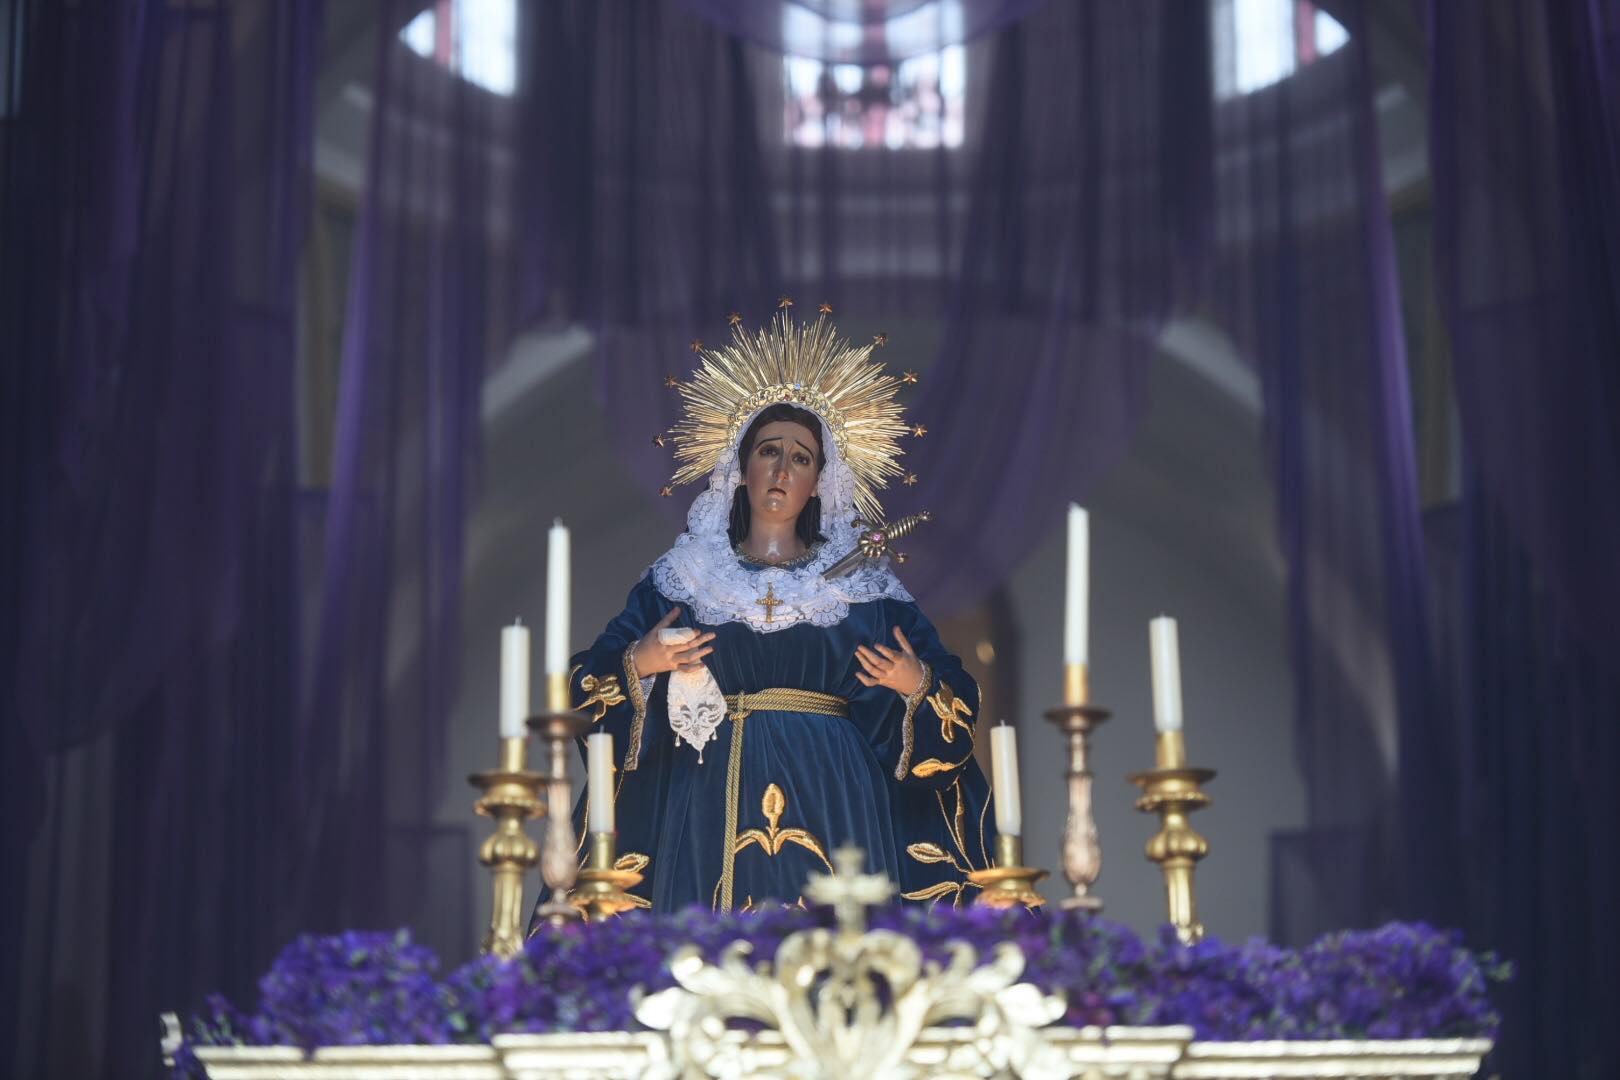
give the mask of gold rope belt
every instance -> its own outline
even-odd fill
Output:
[[[814,691],[789,688],[770,688],[756,692],[726,695],[727,710],[733,724],[728,765],[723,866],[718,891],[718,908],[724,912],[731,912],[733,904],[734,869],[743,738],[746,718],[754,711],[786,711],[840,717],[849,717],[848,701],[838,696]]]
[[[849,717],[848,700],[838,696],[814,691],[788,688],[770,688],[756,692],[726,695],[727,712],[734,720],[745,717],[756,711],[787,711],[841,717]]]

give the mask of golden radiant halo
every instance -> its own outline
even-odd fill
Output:
[[[750,333],[733,323],[731,343],[718,349],[702,348],[698,369],[676,387],[683,398],[684,415],[672,430],[678,468],[671,482],[682,484],[708,477],[726,454],[733,453],[744,427],[758,412],[773,404],[788,403],[810,410],[819,416],[854,478],[856,510],[874,522],[884,520],[876,492],[904,471],[895,459],[903,452],[899,440],[913,429],[902,421],[903,407],[895,398],[903,380],[886,373],[882,364],[870,358],[874,345],[854,346],[839,336],[823,315],[810,324],[794,324],[784,307],[766,328]]]

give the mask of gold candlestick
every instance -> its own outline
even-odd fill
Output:
[[[527,720],[530,731],[546,740],[549,750],[549,764],[546,782],[548,826],[540,862],[543,881],[551,891],[551,899],[539,908],[539,914],[554,925],[578,920],[582,913],[568,901],[568,894],[574,884],[578,870],[575,841],[572,826],[571,787],[567,767],[567,753],[570,745],[589,730],[592,721],[581,713],[552,710]]]
[[[1156,745],[1157,768],[1129,775],[1128,779],[1143,789],[1143,794],[1135,803],[1137,810],[1161,815],[1161,829],[1146,844],[1146,857],[1161,866],[1165,880],[1169,922],[1174,926],[1180,940],[1189,945],[1202,939],[1205,927],[1197,920],[1193,874],[1198,861],[1208,854],[1209,842],[1190,826],[1189,813],[1210,804],[1210,799],[1200,788],[1217,774],[1214,770],[1186,766],[1185,742],[1181,731],[1159,733]]]
[[[496,819],[495,832],[482,843],[478,861],[492,871],[493,899],[490,927],[482,943],[483,951],[508,959],[522,950],[523,878],[539,859],[538,847],[525,830],[523,822],[544,812],[539,797],[542,775],[526,769],[524,737],[502,738],[500,768],[470,775],[469,782],[484,792],[474,807],[478,814]]]
[[[578,882],[568,901],[582,912],[587,921],[602,921],[637,906],[635,900],[624,891],[643,881],[643,875],[635,871],[616,868],[615,834],[610,832],[592,832],[590,836],[590,853],[586,868],[578,872]]]
[[[1093,812],[1092,785],[1093,775],[1089,768],[1089,736],[1094,729],[1109,718],[1110,712],[1090,705],[1086,664],[1066,664],[1064,676],[1065,705],[1046,711],[1045,716],[1067,737],[1069,749],[1068,787],[1069,807],[1062,847],[1062,864],[1066,878],[1074,888],[1074,895],[1061,901],[1065,909],[1101,910],[1102,900],[1090,892],[1100,874],[1101,862],[1100,840]]]
[[[994,867],[968,873],[969,880],[981,887],[981,892],[976,902],[984,906],[1003,908],[1018,905],[1033,907],[1043,904],[1045,900],[1034,888],[1036,882],[1047,876],[1047,871],[1022,866],[1022,843],[1020,835],[998,834],[996,863]]]

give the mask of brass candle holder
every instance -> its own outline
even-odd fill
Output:
[[[1069,749],[1068,787],[1069,809],[1062,846],[1062,863],[1065,875],[1075,894],[1063,900],[1061,906],[1066,909],[1101,910],[1103,902],[1091,891],[1100,873],[1101,865],[1100,841],[1093,810],[1092,789],[1093,775],[1089,767],[1089,738],[1092,731],[1110,717],[1109,711],[1090,705],[1086,664],[1066,664],[1064,674],[1064,705],[1045,712],[1045,717],[1067,737]]]
[[[545,740],[549,749],[546,783],[548,825],[540,861],[542,879],[551,892],[550,900],[539,908],[538,914],[555,926],[582,918],[582,912],[567,901],[579,870],[572,824],[572,797],[567,765],[568,748],[590,729],[591,721],[581,713],[554,709],[527,720],[530,731]],[[548,699],[556,700],[553,686],[548,688]],[[563,700],[566,701],[566,681],[563,686]]]
[[[1017,906],[1035,907],[1045,903],[1044,899],[1035,889],[1035,883],[1047,876],[1047,871],[1023,866],[1022,841],[1020,835],[998,834],[996,844],[996,866],[968,873],[969,880],[982,888],[976,903],[983,906],[1001,908]]]
[[[602,921],[637,906],[635,900],[624,891],[643,881],[643,875],[636,871],[616,868],[615,834],[611,832],[592,832],[589,837],[590,851],[586,867],[578,872],[576,885],[568,900],[588,921]]]
[[[523,822],[544,812],[540,799],[542,776],[525,768],[525,737],[502,738],[500,768],[469,775],[469,782],[483,793],[475,805],[476,813],[496,819],[495,831],[480,845],[479,862],[492,870],[493,900],[490,927],[482,942],[483,952],[509,959],[521,950],[523,939],[523,879],[539,859],[539,847],[526,833]]]
[[[1183,732],[1159,732],[1156,744],[1156,768],[1127,777],[1144,791],[1135,804],[1137,810],[1161,815],[1161,828],[1146,844],[1146,857],[1161,867],[1165,880],[1169,920],[1182,943],[1191,944],[1201,940],[1205,931],[1196,914],[1194,872],[1197,862],[1208,854],[1209,842],[1189,825],[1189,813],[1211,803],[1201,787],[1216,775],[1214,770],[1187,766]]]

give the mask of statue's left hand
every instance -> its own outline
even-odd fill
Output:
[[[923,688],[923,666],[902,630],[898,626],[892,631],[900,649],[893,649],[881,644],[857,646],[856,657],[866,673],[856,672],[855,677],[866,687],[882,685],[892,689],[903,697],[909,697]]]

